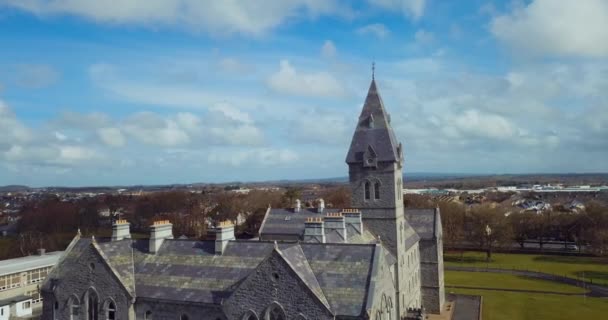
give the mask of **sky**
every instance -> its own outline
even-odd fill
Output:
[[[608,0],[563,1],[559,0],[508,1],[488,0],[447,1],[439,0],[267,0],[263,1],[125,0],[115,2],[92,0],[0,0],[0,185],[63,186],[154,184],[324,178],[347,176],[345,157],[371,78],[371,64],[375,62],[375,77],[397,136],[404,146],[405,172],[478,173],[608,172]]]

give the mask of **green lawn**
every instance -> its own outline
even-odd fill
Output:
[[[485,290],[459,289],[446,289],[447,292],[451,292],[474,295],[483,295],[483,310],[482,315],[484,320],[561,320],[584,319],[605,319],[608,314],[608,300],[600,298],[585,298],[581,296],[565,296],[550,294],[536,294],[526,293],[504,292]]]
[[[604,319],[608,313],[608,299],[552,294],[507,292],[479,289],[466,289],[446,288],[446,292],[450,292],[473,295],[483,295],[483,320],[505,320],[518,319],[541,320]],[[467,272],[446,272],[446,285],[473,286],[511,289],[515,288],[527,290],[541,290],[571,293],[580,292],[581,288],[539,280],[528,279],[510,275]]]
[[[573,278],[584,278],[600,284],[608,285],[608,258],[565,256],[543,255],[513,254],[504,254],[496,253],[492,255],[492,261],[488,263],[485,262],[485,253],[481,252],[466,252],[462,258],[460,252],[451,252],[444,255],[445,265],[450,266],[492,267],[497,268],[529,270],[536,271],[566,276]]]
[[[445,271],[445,286],[461,286],[487,288],[496,288],[511,289],[528,290],[547,291],[565,293],[582,293],[586,291],[582,288],[544,280],[533,279],[515,275],[479,272],[471,272]]]

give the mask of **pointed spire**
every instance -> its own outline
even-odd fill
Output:
[[[376,61],[372,62],[372,80],[375,80],[375,62]]]
[[[375,81],[375,62],[372,66],[372,79],[359,119],[347,157],[346,162],[351,163],[363,162],[363,155],[370,145],[376,152],[378,157],[377,161],[389,161],[400,162],[401,157],[397,149],[398,143],[390,124],[390,116],[386,111]]]

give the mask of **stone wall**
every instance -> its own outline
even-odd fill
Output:
[[[296,274],[276,251],[267,259],[261,263],[255,271],[247,278],[224,304],[223,309],[228,319],[241,319],[245,313],[252,310],[261,320],[271,304],[272,305],[276,303],[283,308],[287,319],[294,319],[301,314],[310,319],[328,320],[334,318],[327,309],[302,282]]]
[[[445,301],[444,276],[442,249],[441,250],[442,243],[440,238],[436,239],[426,240],[420,240],[421,260],[421,268],[422,304],[428,313],[439,313]]]
[[[135,308],[136,320],[142,320],[146,319],[146,313],[150,311],[152,319],[157,320],[180,320],[183,314],[186,316],[188,320],[225,320],[226,318],[223,312],[219,307],[212,305],[207,306],[203,305],[197,305],[175,302],[176,303],[153,301],[145,299],[138,299]]]
[[[349,165],[349,178],[352,198],[351,202],[353,207],[368,208],[393,208],[397,206],[403,206],[403,202],[399,197],[396,185],[398,180],[402,174],[401,170],[396,163],[384,163],[380,162],[377,168],[362,167],[364,166],[358,163]],[[374,199],[374,191],[372,187],[369,201],[365,199],[364,182],[369,180],[372,185],[377,181],[380,182],[380,199]]]
[[[93,292],[98,296],[99,313],[99,319],[106,319],[106,310],[107,304],[110,300],[114,301],[116,308],[116,319],[132,319],[130,310],[131,306],[130,299],[127,292],[114,276],[99,254],[92,246],[87,244],[77,255],[65,260],[55,268],[62,268],[69,271],[69,275],[61,277],[56,283],[54,292],[43,291],[43,309],[42,320],[53,320],[53,315],[55,311],[55,319],[70,319],[70,298],[77,299],[80,305],[80,316],[75,320],[86,319],[87,309],[87,295]],[[58,308],[54,311],[55,301]],[[69,254],[76,254],[74,251]]]

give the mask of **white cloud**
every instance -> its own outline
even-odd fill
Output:
[[[219,60],[219,66],[221,71],[230,73],[239,74],[247,74],[252,72],[255,68],[251,65],[245,63],[235,58],[226,57]]]
[[[156,145],[164,147],[173,147],[186,145],[190,143],[191,139],[185,129],[181,127],[174,119],[164,119],[157,115],[149,112],[140,112],[129,117],[122,126],[124,131],[138,140],[143,143],[151,145]]]
[[[334,43],[330,40],[326,40],[321,48],[321,56],[325,58],[332,58],[336,56],[337,52],[337,50]]]
[[[97,129],[97,133],[102,142],[107,145],[113,147],[123,147],[126,143],[126,139],[119,128],[109,127],[104,128]]]
[[[460,131],[466,134],[470,134],[480,137],[487,137],[499,140],[506,140],[511,138],[515,135],[517,131],[514,125],[510,121],[503,117],[498,115],[483,113],[478,110],[466,110],[465,112],[456,116],[453,120],[453,126]]]
[[[215,150],[209,154],[207,159],[209,163],[213,164],[226,165],[237,167],[243,166],[252,167],[265,167],[281,165],[293,166],[293,162],[298,160],[298,154],[289,149],[279,148],[255,148],[257,149],[245,150]]]
[[[423,46],[427,46],[433,44],[435,40],[435,37],[433,33],[425,30],[421,29],[416,32],[414,36],[415,42],[419,45]]]
[[[22,64],[14,66],[14,80],[17,85],[28,88],[42,88],[47,87],[57,82],[60,77],[60,73],[56,69],[49,65],[43,64]]]
[[[518,54],[545,56],[604,57],[608,56],[608,8],[608,2],[603,0],[569,1],[541,0],[535,0],[524,7],[517,7],[510,13],[498,16],[493,19],[490,26],[491,30],[495,37]]]
[[[221,1],[178,0],[123,0],[109,5],[101,0],[6,0],[5,5],[15,7],[41,16],[52,15],[75,15],[103,23],[142,25],[157,28],[161,26],[175,26],[196,31],[203,31],[212,34],[225,34],[236,33],[256,35],[260,35],[282,24],[288,19],[298,18],[313,19],[321,15],[351,15],[352,9],[341,5],[339,1],[331,0],[265,0],[263,6],[254,1],[225,0]]]
[[[356,30],[357,34],[362,35],[373,35],[377,37],[378,38],[382,39],[386,37],[390,34],[390,30],[383,24],[379,23],[374,23],[376,24],[371,24],[361,27]]]
[[[279,69],[276,73],[272,74],[268,80],[268,84],[270,88],[278,92],[287,94],[303,96],[326,97],[339,97],[345,95],[345,90],[337,79],[327,72],[298,73],[294,67],[290,64],[288,60],[281,60]]]
[[[403,12],[403,14],[410,18],[414,20],[418,20],[423,16],[425,9],[426,4],[426,0],[368,0],[371,4],[385,9],[399,11]]]
[[[19,121],[16,116],[2,100],[0,100],[0,151],[4,143],[5,144],[25,142],[31,140],[33,135],[30,129],[28,128]]]

